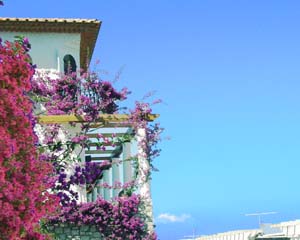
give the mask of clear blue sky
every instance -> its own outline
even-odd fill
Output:
[[[299,185],[300,155],[300,1],[259,0],[243,1],[218,0],[186,1],[131,0],[121,1],[87,0],[83,1],[59,0],[5,0],[5,7],[0,8],[0,15],[14,17],[39,17],[96,18],[103,21],[93,58],[101,60],[101,68],[114,73],[126,64],[119,86],[127,86],[134,91],[132,98],[140,98],[150,90],[157,90],[157,96],[166,102],[156,108],[156,112],[161,114],[160,120],[172,140],[161,143],[163,151],[155,165],[161,170],[153,175],[153,197],[155,217],[166,213],[176,216],[184,222],[157,222],[157,230],[161,239],[175,239],[191,234],[194,227],[197,234],[205,234],[236,229],[251,228],[257,227],[257,219],[253,217],[244,217],[245,213],[264,211],[277,211],[278,214],[264,217],[262,221],[275,222],[300,218],[300,190]]]

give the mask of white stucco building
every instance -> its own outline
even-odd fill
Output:
[[[267,224],[265,223],[260,225],[260,228],[256,229],[240,230],[231,231],[209,235],[198,237],[197,240],[256,240],[287,240],[291,239],[300,240],[300,220],[293,220],[295,221],[290,221],[273,224]]]
[[[92,56],[94,48],[101,25],[101,21],[94,19],[78,19],[42,18],[0,18],[0,35],[3,40],[14,40],[14,36],[24,36],[28,38],[32,46],[30,53],[33,62],[37,64],[39,69],[54,69],[62,72],[64,68],[64,64],[63,60],[65,56],[70,55],[74,58],[78,69],[86,67]]]
[[[28,38],[31,45],[30,55],[34,64],[37,64],[38,72],[50,71],[53,74],[66,72],[71,62],[72,72],[81,69],[86,69],[91,59],[101,24],[101,21],[94,19],[78,19],[40,18],[0,18],[0,36],[3,41],[8,40],[12,41],[17,36],[24,36]],[[115,182],[120,182],[124,184],[131,181],[135,175],[131,161],[122,161],[142,151],[138,146],[137,142],[142,141],[145,136],[144,128],[137,131],[138,136],[135,140],[113,148],[109,148],[104,151],[98,150],[93,146],[89,149],[85,149],[80,156],[83,163],[86,157],[90,157],[92,161],[100,161],[104,160],[117,161],[121,160],[122,164],[114,164],[110,169],[105,171],[104,175],[100,182],[111,185]],[[139,160],[138,179],[139,187],[138,192],[145,198],[146,204],[146,208],[150,218],[152,218],[152,203],[150,189],[150,183],[145,177],[145,172],[149,171],[150,167],[147,159],[140,157]],[[107,134],[114,132],[120,135],[131,131],[131,126],[118,128],[118,123],[126,118],[126,116],[104,116],[103,118],[106,125],[101,129],[96,128],[91,130],[88,135],[92,142],[98,133]],[[107,200],[119,195],[119,189],[100,188],[95,187],[88,195],[85,188],[77,189],[80,194],[80,201],[83,202],[95,200],[97,196],[101,195]],[[44,124],[59,123],[64,130],[69,130],[72,136],[78,131],[80,131],[80,127],[68,128],[69,121],[79,121],[75,116],[45,116],[39,123]],[[43,138],[41,126],[37,131],[40,138]],[[62,133],[60,136],[63,142],[67,137]]]

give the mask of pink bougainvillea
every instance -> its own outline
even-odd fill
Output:
[[[42,103],[44,107],[43,114],[57,115],[66,114],[73,114],[83,116],[85,121],[81,123],[81,132],[64,142],[57,139],[60,127],[58,124],[47,125],[43,135],[44,139],[41,143],[44,158],[53,164],[56,170],[57,178],[55,186],[52,190],[58,194],[62,206],[57,216],[50,217],[50,224],[66,221],[70,223],[95,225],[105,239],[156,239],[155,233],[150,230],[147,223],[152,221],[143,210],[143,200],[140,196],[132,195],[138,188],[137,180],[139,172],[138,167],[138,155],[133,156],[129,159],[121,160],[105,165],[105,169],[99,164],[87,161],[82,165],[80,157],[73,157],[74,150],[80,148],[80,152],[89,147],[91,141],[86,136],[90,129],[90,125],[98,121],[99,114],[114,114],[120,111],[118,102],[126,99],[129,92],[127,88],[117,91],[111,83],[103,80],[95,72],[88,72],[79,74],[75,72],[63,75],[58,74],[52,79],[49,74],[38,73],[33,80],[32,98]],[[128,115],[128,120],[119,124],[129,125],[136,134],[125,134],[121,137],[117,137],[116,133],[112,132],[110,136],[105,136],[99,133],[93,143],[98,151],[105,151],[106,147],[112,147],[129,141],[136,136],[140,128],[145,129],[146,136],[138,144],[142,151],[143,157],[149,161],[150,168],[147,172],[145,180],[149,181],[151,170],[155,169],[152,164],[154,158],[158,156],[160,151],[157,147],[162,129],[158,124],[149,125],[147,118],[152,112],[151,105],[159,103],[159,99],[151,104],[136,101],[134,109],[123,112]],[[133,179],[126,183],[115,182],[110,185],[104,182],[100,185],[99,181],[103,175],[103,171],[111,168],[113,164],[121,164],[124,161],[130,161],[135,168]],[[87,192],[92,191],[95,186],[108,189],[120,188],[120,197],[107,201],[100,197],[93,203],[78,203],[78,193],[73,190],[73,186],[86,187]],[[72,165],[75,171],[71,174],[67,174],[65,170]]]
[[[46,238],[39,231],[39,221],[46,216],[51,223],[67,221],[76,224],[94,224],[106,239],[156,239],[155,233],[150,232],[146,223],[148,217],[142,212],[143,202],[140,196],[131,193],[137,188],[135,179],[125,184],[115,183],[111,186],[101,186],[105,188],[120,188],[127,192],[109,202],[99,197],[95,203],[77,203],[77,193],[72,190],[71,185],[77,185],[86,186],[88,191],[94,187],[104,171],[118,163],[98,164],[88,161],[84,166],[80,164],[80,156],[71,160],[70,156],[76,147],[84,148],[88,147],[89,141],[86,136],[91,124],[95,122],[101,113],[113,114],[120,110],[117,102],[126,99],[128,92],[127,87],[117,92],[110,82],[101,80],[97,74],[89,72],[79,75],[75,73],[63,75],[56,79],[47,78],[45,82],[37,74],[35,80],[31,81],[34,71],[28,52],[30,45],[27,39],[20,39],[16,42],[0,44],[0,191],[0,239],[42,239]],[[84,116],[85,121],[82,125],[82,132],[63,143],[55,140],[57,134],[60,127],[56,124],[47,126],[43,142],[38,142],[33,130],[35,119],[32,113],[33,106],[29,96],[37,102],[41,100],[46,110],[46,114],[74,114]],[[156,145],[160,139],[159,135],[162,130],[157,124],[149,125],[146,119],[147,115],[151,113],[151,108],[149,104],[136,101],[136,108],[127,112],[129,119],[124,125],[130,124],[135,132],[140,128],[146,128],[146,138],[138,144],[153,169],[152,162],[155,157],[159,155],[159,150]],[[121,138],[112,133],[110,138],[99,135],[95,143],[98,150],[105,150],[105,146],[114,146],[130,140],[132,136],[125,135]],[[75,173],[67,176],[65,170],[71,163],[74,164]],[[139,156],[135,156],[130,160],[137,161]],[[57,207],[59,198],[61,207]],[[150,175],[150,170],[147,179]]]
[[[35,122],[32,112],[32,103],[26,93],[31,89],[31,79],[34,73],[34,68],[30,63],[30,59],[27,53],[28,43],[26,41],[13,43],[5,42],[3,45],[0,41],[0,146],[0,225],[1,239],[44,239],[44,236],[38,232],[39,225],[38,222],[44,216],[51,213],[56,206],[56,198],[45,190],[50,188],[44,177],[52,172],[52,166],[46,162],[39,159],[37,153],[37,138],[34,133],[33,129]]]
[[[76,206],[64,207],[59,215],[51,217],[49,219],[51,223],[58,223],[65,222],[78,225],[95,225],[104,238],[108,240],[122,240],[126,239],[139,240],[156,240],[156,234],[147,232],[145,220],[141,215],[139,211],[141,200],[138,195],[133,194],[132,196],[115,198],[113,202],[107,201],[100,197],[94,202],[79,204]]]

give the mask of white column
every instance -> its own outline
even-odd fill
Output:
[[[111,185],[110,180],[110,173],[111,169],[107,170],[105,170],[103,176],[103,182],[109,184],[107,185]],[[104,194],[103,196],[105,200],[109,200],[110,198],[110,194],[111,190],[108,188],[104,188]]]
[[[103,177],[99,182],[99,183],[101,187],[97,187],[97,191],[99,195],[100,194],[103,199],[104,197],[104,188],[102,187],[103,181]]]
[[[58,53],[57,54],[57,71],[60,72],[60,59]]]
[[[145,153],[143,148],[141,145],[146,143],[146,129],[142,128],[138,129],[137,133],[138,149],[138,162],[139,164],[137,182],[139,187],[139,191],[141,196],[143,199],[145,206],[145,214],[147,214],[150,220],[147,224],[150,231],[153,231],[153,215],[152,204],[151,191],[150,182],[148,178],[148,174],[149,174],[151,170],[150,165],[148,161],[146,153]]]
[[[128,142],[123,144],[123,152],[122,156],[123,160],[123,183],[126,183],[133,180],[132,177],[133,173],[131,162],[132,161],[128,160],[131,156],[131,143]]]
[[[116,182],[120,182],[120,166],[121,166],[120,164],[116,164],[115,161],[118,161],[117,157],[116,159],[112,159],[113,164],[112,167],[112,183],[114,184]],[[112,192],[112,197],[114,197],[118,196],[118,195],[120,191],[120,189],[113,189]]]

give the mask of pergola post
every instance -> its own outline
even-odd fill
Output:
[[[111,169],[107,170],[105,170],[103,176],[103,182],[109,185],[111,185]],[[109,200],[111,197],[111,189],[107,188],[104,188],[104,193],[103,197],[105,200]]]
[[[143,148],[143,145],[146,144],[147,139],[146,134],[146,129],[142,128],[140,128],[137,132],[138,157],[138,173],[137,182],[139,187],[139,191],[142,198],[144,202],[145,209],[145,213],[148,217],[148,222],[146,223],[150,232],[153,231],[153,214],[152,205],[151,190],[150,181],[148,177],[150,172],[151,172],[151,168],[149,162],[147,158],[147,155]]]
[[[114,184],[116,182],[121,182],[120,179],[120,166],[121,166],[120,164],[116,164],[115,161],[118,160],[117,157],[116,159],[112,159],[113,164],[112,167],[112,183]],[[112,192],[112,197],[117,197],[120,191],[120,189],[113,189]]]
[[[123,182],[124,184],[129,182],[132,181],[133,172],[132,165],[130,160],[131,156],[131,144],[130,142],[127,142],[123,143]]]

